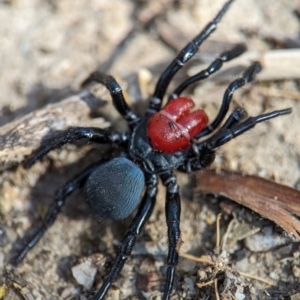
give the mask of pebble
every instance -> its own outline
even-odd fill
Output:
[[[82,263],[73,267],[72,270],[72,274],[78,284],[82,285],[85,289],[90,290],[93,284],[94,280],[97,270],[96,268],[92,266],[91,261],[87,260]]]
[[[258,261],[257,260],[255,255],[251,255],[249,258],[249,262],[252,264],[254,264]]]
[[[259,232],[245,238],[244,243],[245,247],[246,247],[253,252],[266,252],[285,244],[291,239],[282,235],[276,234],[273,233],[273,228],[270,226],[264,228]]]
[[[293,266],[292,271],[295,277],[300,278],[300,268],[297,266]]]
[[[195,269],[196,265],[197,267],[197,262],[191,260],[185,259],[181,261],[179,268],[185,271],[186,272],[190,272]]]
[[[241,300],[245,299],[245,295],[242,293],[237,291],[235,294],[235,299],[240,300]]]

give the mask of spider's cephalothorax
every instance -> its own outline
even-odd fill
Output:
[[[206,113],[202,110],[198,110],[191,112],[190,111],[195,105],[193,101],[189,98],[180,97],[173,100],[166,105],[164,109],[158,112],[149,120],[147,134],[151,142],[152,147],[156,150],[168,153],[179,151],[187,150],[191,143],[191,140],[207,125],[208,119]]]
[[[25,163],[25,167],[29,167],[50,151],[66,144],[81,140],[91,141],[97,143],[109,143],[120,147],[122,156],[100,161],[90,166],[56,191],[54,203],[50,208],[41,227],[16,258],[16,263],[20,262],[35,245],[47,229],[55,220],[67,197],[76,189],[84,185],[88,201],[94,210],[102,217],[117,220],[124,219],[137,209],[136,214],[121,243],[116,257],[99,291],[94,295],[94,300],[104,299],[111,285],[118,277],[126,261],[132,250],[138,235],[149,218],[155,205],[158,176],[166,189],[165,215],[168,232],[168,249],[166,279],[162,299],[169,299],[174,285],[175,272],[179,261],[179,250],[181,242],[180,219],[181,206],[179,190],[173,170],[177,170],[186,173],[203,169],[213,162],[217,148],[252,128],[258,123],[283,115],[291,113],[291,109],[285,109],[247,118],[244,110],[238,106],[225,120],[234,91],[252,80],[262,67],[255,61],[240,77],[230,83],[224,94],[220,109],[214,120],[208,125],[208,118],[203,110],[192,110],[194,103],[191,99],[179,95],[188,86],[206,78],[221,68],[224,63],[242,54],[245,50],[245,46],[239,44],[232,49],[223,53],[208,66],[208,68],[189,78],[177,87],[161,111],[162,102],[169,84],[176,72],[195,54],[202,43],[214,30],[233,0],[229,0],[214,19],[188,44],[180,52],[162,74],[157,84],[147,112],[143,119],[139,118],[125,102],[121,88],[113,77],[99,72],[94,73],[83,83],[97,82],[104,85],[109,91],[112,97],[114,106],[127,122],[131,132],[125,133],[88,127],[78,127],[70,128],[44,146],[40,147]],[[196,141],[210,134],[209,138]]]

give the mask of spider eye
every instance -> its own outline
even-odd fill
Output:
[[[118,220],[124,219],[130,215],[135,210],[141,199],[145,184],[144,175],[140,168],[139,168],[132,162],[126,158],[120,157],[121,158],[116,158],[101,165],[91,174],[87,180],[86,187],[86,193],[88,201],[94,210],[95,209],[101,217],[109,219]]]
[[[206,114],[203,110],[190,111],[194,107],[194,103],[192,99],[185,97],[181,97],[171,101],[171,102],[166,105],[164,109],[157,113],[149,120],[147,133],[153,148],[157,150],[170,153],[185,150],[190,146],[191,139],[197,135],[206,125],[208,121],[208,118]]]

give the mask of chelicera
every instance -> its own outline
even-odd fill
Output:
[[[261,69],[260,63],[255,62],[245,70],[242,76],[231,82],[225,92],[219,112],[213,121],[209,124],[207,114],[201,109],[193,110],[194,104],[192,99],[180,96],[187,87],[208,77],[221,68],[224,63],[242,54],[245,50],[244,45],[237,45],[232,49],[223,53],[204,70],[181,83],[166,101],[166,105],[161,109],[167,88],[173,77],[189,59],[193,57],[202,43],[216,28],[218,23],[234,0],[229,0],[223,7],[214,19],[189,43],[181,51],[160,76],[148,109],[144,117],[140,118],[125,102],[121,88],[113,77],[99,72],[92,74],[83,84],[94,82],[104,85],[110,93],[115,107],[128,124],[131,133],[126,133],[100,129],[78,127],[70,128],[44,146],[39,147],[25,163],[27,169],[50,151],[69,143],[81,140],[103,144],[113,144],[121,149],[121,155],[107,160],[103,159],[90,166],[64,185],[56,192],[55,199],[46,216],[42,226],[31,240],[17,256],[16,260],[19,264],[31,248],[33,248],[49,227],[55,220],[67,197],[77,189],[84,185],[88,201],[94,211],[104,218],[115,220],[125,219],[137,209],[136,214],[121,243],[110,270],[105,278],[101,287],[94,296],[94,300],[104,299],[110,287],[117,279],[134,246],[137,237],[152,213],[156,199],[158,180],[160,178],[166,190],[165,214],[166,218],[168,242],[167,269],[162,299],[170,299],[174,284],[176,269],[179,262],[179,251],[181,243],[180,218],[181,205],[179,189],[174,170],[186,173],[203,169],[213,162],[217,148],[252,128],[257,124],[273,118],[291,113],[289,108],[247,118],[244,109],[238,107],[226,118],[233,92],[251,81]]]

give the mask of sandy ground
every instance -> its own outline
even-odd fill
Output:
[[[61,100],[80,91],[80,83],[95,69],[110,73],[118,78],[130,103],[142,113],[159,75],[181,47],[187,43],[214,16],[224,1],[177,1],[173,0],[155,1],[132,1],[110,0],[72,1],[0,0],[0,91],[0,123],[3,132],[8,124],[51,103],[58,105]],[[53,226],[19,266],[15,267],[9,263],[10,258],[40,223],[57,188],[102,154],[101,147],[90,145],[79,147],[72,145],[57,151],[28,171],[12,162],[13,168],[2,167],[0,190],[0,285],[0,299],[90,299],[101,283],[108,270],[116,249],[131,220],[116,223],[99,220],[88,207],[82,192],[77,192],[67,200],[67,204]],[[258,80],[235,93],[232,108],[242,104],[250,115],[288,107],[294,108],[292,114],[260,125],[250,132],[219,149],[213,167],[253,174],[296,188],[300,189],[299,79],[300,61],[299,19],[300,1],[278,0],[274,2],[254,0],[237,0],[219,25],[217,30],[195,58],[176,77],[170,91],[183,79],[205,63],[209,63],[221,52],[238,42],[246,43],[250,53],[231,65],[218,77],[214,77],[187,91],[199,106],[205,108],[211,119],[216,114],[224,91],[229,82],[237,77],[241,66],[247,66],[253,58],[260,60],[265,67]],[[255,231],[251,226],[237,242],[225,245],[222,255],[212,254],[215,246],[216,218],[225,199],[198,194],[196,178],[181,175],[177,177],[181,186],[182,202],[181,228],[183,241],[182,251],[198,256],[211,254],[216,260],[215,265],[202,264],[182,258],[172,299],[216,299],[214,285],[210,284],[200,289],[196,284],[218,278],[217,289],[222,299],[299,299],[300,279],[299,244],[284,234],[280,228],[239,206],[234,216],[224,214],[221,223],[221,233],[227,232],[232,219],[239,224],[255,224]],[[164,280],[164,264],[167,247],[164,211],[164,192],[161,187],[157,205],[120,276],[109,292],[107,299],[160,299]],[[77,116],[60,126],[83,126],[90,122],[94,126],[104,127],[110,124],[124,131],[124,125],[112,110],[110,96],[100,87],[96,92],[107,105],[82,118]],[[88,278],[83,286],[73,277],[77,265],[80,273],[84,273],[83,262],[87,269]],[[15,161],[23,160],[22,155],[2,136],[2,147],[16,155]],[[239,275],[238,270],[273,282],[274,286]],[[33,131],[25,146],[30,150],[36,137]],[[137,78],[141,78],[141,90],[137,84]],[[99,269],[95,277],[95,265]],[[7,288],[7,296],[1,294]]]

